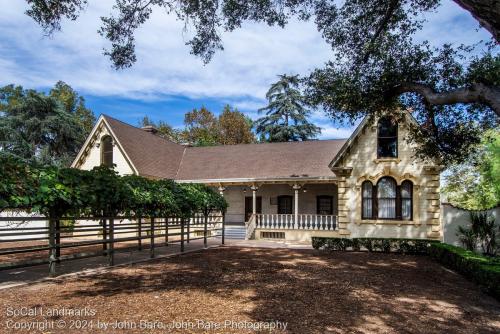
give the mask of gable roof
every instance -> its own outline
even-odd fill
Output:
[[[154,178],[167,178],[182,181],[242,179],[275,179],[300,177],[309,178],[336,177],[328,166],[331,159],[336,156],[347,140],[345,139],[274,143],[246,144],[204,147],[189,147],[178,144],[103,114],[90,135],[93,136],[100,123],[104,122],[135,171],[142,176]],[[73,164],[74,167],[81,156],[81,152]],[[88,144],[88,139],[81,151],[83,152]]]
[[[304,177],[334,177],[333,172],[329,169],[328,164],[332,157],[336,155],[346,140],[332,140],[276,143],[246,144],[205,147],[191,147],[186,149],[176,180],[198,180],[231,179],[239,178],[250,179]]]
[[[116,138],[137,170],[139,175],[156,178],[167,178],[172,179],[176,176],[185,148],[183,146],[141,129],[130,125],[103,114],[103,117],[110,127]]]

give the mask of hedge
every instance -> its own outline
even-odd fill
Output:
[[[496,257],[487,257],[462,248],[447,244],[432,244],[429,250],[430,256],[442,264],[446,267],[456,271],[478,284],[486,292],[495,298],[500,300],[500,258]]]
[[[439,243],[439,241],[426,239],[409,239],[387,238],[345,238],[323,237],[312,237],[312,246],[316,249],[331,251],[342,251],[349,250],[358,251],[362,249],[366,249],[370,252],[382,252],[387,253],[394,252],[406,254],[427,254],[430,244]]]
[[[7,209],[40,213],[49,217],[80,216],[105,216],[123,214],[128,215],[165,217],[169,216],[190,217],[195,213],[217,211],[225,211],[227,204],[223,197],[210,187],[200,184],[178,184],[170,180],[153,180],[134,175],[120,176],[113,170],[105,167],[97,167],[89,171],[70,168],[62,168],[35,165],[6,154],[0,154],[0,211]]]

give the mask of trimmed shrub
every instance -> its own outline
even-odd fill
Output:
[[[497,299],[500,299],[500,259],[497,257],[486,257],[459,247],[447,244],[432,244],[429,250],[429,255],[436,260],[445,266],[462,274],[479,285],[486,292]]]
[[[340,238],[312,237],[312,246],[316,249],[331,251],[344,251],[349,250],[358,251],[362,249],[365,249],[370,252],[381,252],[386,253],[395,252],[405,254],[427,254],[431,244],[438,243],[440,241],[425,239],[408,239],[386,238]]]

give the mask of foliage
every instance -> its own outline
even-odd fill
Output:
[[[163,121],[155,122],[146,116],[139,122],[139,126],[143,127],[148,126],[153,126],[157,131],[157,135],[158,135],[171,141],[178,143],[182,142],[181,131],[173,128],[172,126],[167,123]]]
[[[327,237],[312,237],[312,244],[313,248],[329,251],[344,251],[349,250],[358,251],[362,249],[365,249],[370,252],[382,252],[387,253],[394,252],[406,254],[426,254],[431,244],[439,242],[435,240],[421,239],[410,239],[388,238],[349,238]]]
[[[485,210],[496,206],[500,204],[500,132],[497,130],[491,130],[482,135],[482,139],[480,144],[474,147],[474,151],[468,160],[457,165],[450,166],[444,175],[445,184],[442,189],[442,192],[450,203],[458,207],[470,210]]]
[[[478,284],[488,293],[494,297],[500,300],[500,260],[496,258],[482,256],[478,254],[461,248],[446,244],[435,243],[430,246],[429,252],[430,256],[445,266],[462,274]]]
[[[309,122],[306,118],[310,115],[310,111],[305,108],[305,101],[299,89],[299,80],[298,76],[279,75],[279,81],[272,85],[266,95],[269,104],[258,112],[266,111],[266,115],[256,121],[256,132],[267,141],[272,142],[280,142],[306,140],[313,139],[321,132],[320,128]]]
[[[212,112],[209,111],[206,107],[202,106],[199,110],[195,109],[185,114],[184,123],[186,128],[183,134],[184,139],[189,143],[195,146],[209,146],[217,144],[218,131],[217,119]]]
[[[484,253],[483,254],[492,256],[496,254],[499,248],[500,226],[495,224],[495,218],[487,212],[470,212],[470,227],[459,226],[457,230],[457,236],[467,250],[472,251],[476,251],[479,245]]]
[[[217,140],[220,145],[229,145],[253,143],[256,141],[252,129],[253,121],[235,108],[233,110],[229,105],[225,105],[223,111],[218,118],[218,136]]]
[[[477,144],[480,132],[497,122],[492,110],[500,115],[500,98],[498,81],[500,65],[497,42],[500,35],[498,27],[498,8],[488,0],[455,0],[456,4],[473,15],[480,25],[491,32],[495,40],[488,48],[481,42],[478,50],[462,46],[454,48],[449,45],[431,47],[428,41],[418,41],[413,37],[424,25],[429,12],[438,10],[441,0],[350,0],[341,2],[320,0],[263,1],[259,0],[240,1],[228,0],[201,1],[141,0],[116,0],[116,15],[102,18],[103,24],[100,33],[110,41],[111,49],[106,51],[116,68],[130,67],[136,60],[134,32],[149,19],[154,7],[167,11],[194,28],[194,34],[188,42],[192,53],[201,57],[208,62],[217,50],[223,50],[221,35],[222,31],[232,31],[242,26],[246,20],[284,27],[293,16],[305,21],[313,18],[318,29],[333,51],[333,58],[325,67],[316,69],[305,80],[309,102],[322,107],[335,119],[352,122],[364,115],[375,115],[385,110],[411,107],[421,127],[415,128],[411,136],[418,144],[417,156],[438,158],[445,164],[459,161],[470,153],[472,145]],[[31,8],[26,12],[48,32],[59,29],[61,18],[75,19],[86,4],[87,0],[50,1],[50,6],[44,1],[27,0]]]
[[[84,100],[80,97],[66,84],[59,81],[49,95],[31,90],[25,90],[19,86],[8,85],[0,89],[0,150],[17,156],[24,159],[47,165],[67,166],[71,163],[90,131],[92,124],[95,120],[92,113],[84,105]]]
[[[54,166],[42,166],[34,164],[28,164],[13,155],[0,154],[0,189],[0,210],[11,209],[36,212],[50,217],[95,216],[106,216],[122,214],[130,215],[164,217],[168,216],[189,217],[198,212],[207,212],[225,210],[227,205],[223,197],[207,186],[194,184],[186,185],[177,184],[170,180],[151,180],[136,176],[120,176],[114,171],[105,167],[97,167],[90,171],[67,168],[58,168]]]
[[[92,111],[85,106],[85,101],[84,97],[80,96],[72,87],[65,83],[60,81],[49,91],[49,96],[53,97],[62,103],[67,113],[72,114],[79,120],[81,128],[84,130],[85,137],[89,135],[92,130],[95,123],[96,119]]]

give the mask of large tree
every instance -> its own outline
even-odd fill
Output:
[[[256,142],[256,138],[252,130],[253,123],[251,119],[240,112],[235,108],[233,109],[227,104],[218,118],[218,137],[217,142],[221,145],[247,144]]]
[[[80,108],[68,108],[67,94],[60,94],[62,85],[56,86],[49,96],[43,93],[32,90],[26,90],[19,86],[8,85],[0,89],[0,154],[6,153],[14,155],[26,160],[33,161],[46,165],[68,166],[74,158],[88,135],[89,131],[82,119],[82,114],[77,112],[81,109],[88,110],[82,104]],[[68,86],[62,89],[67,92],[72,90]]]
[[[191,111],[186,113],[184,119],[185,129],[182,134],[183,139],[188,143],[195,146],[210,146],[218,144],[218,124],[216,116],[204,106],[203,106],[199,109],[194,109]]]
[[[422,127],[413,129],[412,138],[422,144],[417,154],[441,160],[444,164],[457,161],[469,154],[472,147],[478,143],[480,131],[497,124],[500,113],[500,93],[499,89],[500,63],[497,46],[500,36],[500,2],[496,0],[453,0],[456,4],[472,15],[493,36],[489,47],[479,43],[475,48],[445,45],[433,47],[427,41],[417,42],[414,36],[425,24],[426,13],[439,10],[440,0],[347,0],[342,2],[331,0],[223,0],[201,1],[166,0],[116,0],[115,14],[104,18],[100,33],[111,41],[111,48],[106,51],[116,68],[130,67],[136,60],[134,36],[136,29],[146,22],[154,8],[165,9],[195,27],[195,35],[188,42],[193,53],[209,61],[215,51],[222,49],[221,31],[238,29],[244,21],[264,22],[270,25],[285,26],[291,17],[307,20],[313,19],[324,38],[331,46],[334,54],[332,61],[311,73],[304,81],[310,103],[324,108],[334,119],[352,121],[366,115],[375,115],[384,111],[411,108]],[[87,0],[27,0],[31,7],[28,13],[49,32],[59,29],[61,18],[76,19]]]
[[[276,83],[272,84],[266,95],[268,102],[266,107],[259,109],[259,113],[265,111],[266,115],[255,121],[256,131],[263,140],[271,142],[302,141],[316,138],[321,132],[320,128],[311,123],[307,119],[311,112],[305,106],[305,99],[298,87],[299,87],[299,77],[296,75],[291,76],[287,75],[279,75],[279,79]]]
[[[480,144],[476,146],[476,150],[469,159],[461,164],[452,167],[444,174],[444,184],[442,192],[450,203],[459,207],[471,210],[485,210],[496,206],[500,204],[500,131],[489,130],[485,133]]]

